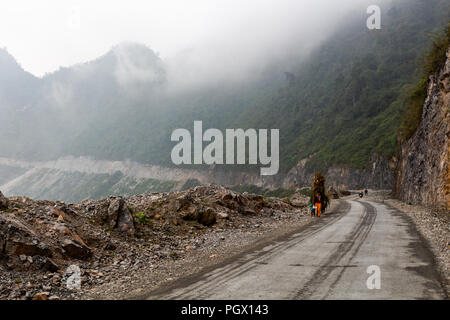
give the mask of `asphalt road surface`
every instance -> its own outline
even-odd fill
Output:
[[[242,254],[222,264],[206,270],[198,274],[179,280],[167,287],[161,288],[149,294],[146,299],[393,299],[445,299],[446,295],[434,262],[432,254],[408,217],[395,209],[384,204],[356,199],[341,201],[337,208],[320,218],[310,218],[318,221],[295,232]]]

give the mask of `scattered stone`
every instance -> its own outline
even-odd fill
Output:
[[[111,242],[109,242],[104,246],[104,250],[112,251],[116,250],[117,246],[116,248],[116,245]]]
[[[199,215],[198,222],[202,224],[202,225],[209,226],[215,223],[216,221],[216,215],[215,211],[211,208],[206,208],[208,209],[201,210]]]
[[[245,215],[255,215],[256,213],[255,211],[249,208],[245,208],[243,211],[242,209],[242,213]]]
[[[223,212],[218,212],[217,214],[217,218],[222,219],[229,219],[229,215],[227,213]]]
[[[62,244],[62,247],[66,255],[72,258],[84,260],[90,257],[92,253],[90,248],[75,240],[73,240],[65,239]]]
[[[48,300],[49,296],[50,293],[48,292],[41,292],[34,295],[33,300]]]
[[[112,290],[112,285],[118,283],[125,288],[130,288],[135,283],[143,284],[134,275],[141,271],[170,273],[176,260],[181,266],[191,255],[202,253],[208,260],[214,247],[214,254],[222,256],[222,250],[232,243],[238,244],[247,239],[252,239],[262,232],[255,229],[258,224],[264,230],[302,219],[299,209],[276,198],[265,199],[258,195],[237,193],[220,186],[208,185],[173,193],[143,194],[127,198],[111,197],[101,200],[86,200],[77,204],[69,204],[51,201],[35,201],[25,197],[9,197],[9,208],[20,208],[21,213],[2,212],[0,216],[0,299],[31,299],[37,296],[41,299],[81,299],[81,293],[68,288],[69,281],[81,280],[83,295],[102,284]],[[143,212],[143,222],[134,224],[133,214]],[[37,290],[53,295],[35,295]],[[277,212],[276,218],[268,215],[269,211]],[[66,266],[77,267],[69,272]],[[80,260],[86,261],[80,265]],[[106,297],[108,292],[102,292]]]
[[[43,260],[41,269],[44,270],[46,270],[52,272],[57,272],[59,269],[59,267],[52,259],[44,257]]]

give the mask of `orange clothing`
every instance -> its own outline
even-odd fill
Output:
[[[315,203],[315,205],[317,208],[317,216],[320,217],[321,213],[321,203],[319,202],[317,203]]]

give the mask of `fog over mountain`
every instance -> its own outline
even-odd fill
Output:
[[[187,2],[179,0],[142,2],[138,1],[72,1],[64,2],[47,0],[38,4],[27,1],[3,1],[0,5],[0,46],[6,46],[11,54],[23,65],[24,69],[38,76],[57,70],[61,65],[65,67],[95,59],[116,44],[126,41],[143,43],[159,53],[165,61],[183,59],[183,63],[196,68],[197,72],[233,76],[235,71],[256,68],[263,63],[273,59],[284,60],[307,51],[336,30],[349,12],[365,13],[365,9],[370,1],[352,0],[335,1],[289,0],[211,1],[199,0]]]
[[[405,91],[417,78],[419,67],[418,61],[430,43],[430,33],[441,31],[448,17],[449,5],[445,0],[380,1],[382,30],[369,30],[366,26],[368,1],[283,1],[247,1],[242,5],[232,1],[199,2],[139,5],[79,2],[73,5],[80,9],[79,24],[66,26],[66,6],[50,1],[53,11],[45,12],[31,3],[29,7],[2,2],[0,12],[0,46],[7,47],[0,50],[0,157],[28,161],[50,161],[69,156],[108,161],[127,161],[173,168],[170,156],[174,143],[170,141],[171,132],[178,128],[192,129],[194,120],[202,120],[205,128],[233,128],[280,129],[280,173],[274,180],[252,181],[258,184],[277,187],[285,183],[292,187],[305,184],[313,170],[344,168],[359,170],[356,178],[351,174],[342,174],[355,184],[362,179],[371,179],[366,173],[378,162],[383,175],[373,185],[387,187],[393,182],[389,167],[397,149],[397,134],[405,104]],[[232,174],[255,169],[236,165],[232,170],[218,166],[214,169]],[[220,181],[233,184],[237,178],[223,175]],[[196,166],[197,170],[211,168]]]
[[[271,315],[281,311],[264,300],[395,299],[443,300],[449,298],[450,174],[450,0],[114,0],[0,0],[0,300],[86,300],[243,299],[251,303],[221,306],[209,303],[207,307],[186,303],[160,309],[169,319],[196,316]]]

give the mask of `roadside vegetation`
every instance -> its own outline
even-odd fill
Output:
[[[402,124],[399,131],[399,138],[401,142],[408,140],[414,133],[417,129],[420,123],[424,104],[427,94],[428,78],[439,70],[444,65],[446,54],[450,44],[450,20],[449,23],[442,34],[435,34],[433,37],[433,42],[432,47],[423,59],[423,75],[419,82],[411,90],[407,99],[407,107]]]

